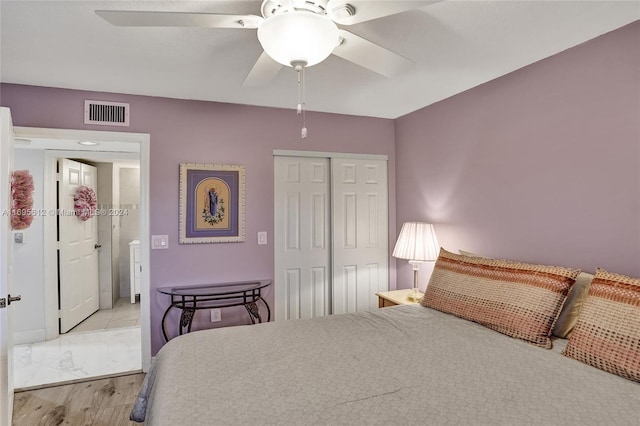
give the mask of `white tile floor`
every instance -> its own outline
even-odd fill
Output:
[[[90,331],[107,330],[121,328],[136,327],[140,327],[140,303],[131,304],[129,298],[119,298],[113,309],[103,310],[99,310],[72,329],[68,333],[74,333]]]
[[[141,367],[141,339],[139,321],[139,303],[130,304],[128,299],[120,299],[114,309],[99,311],[77,326],[70,332],[50,341],[14,346],[14,385],[16,389],[133,371],[139,371]]]

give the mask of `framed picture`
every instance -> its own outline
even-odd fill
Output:
[[[243,166],[235,165],[219,165],[180,163],[180,233],[179,240],[180,244],[207,243],[240,242],[245,241],[245,170]]]

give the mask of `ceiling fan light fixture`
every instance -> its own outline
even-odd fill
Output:
[[[324,60],[333,52],[339,41],[339,34],[337,26],[326,16],[306,11],[287,11],[272,16],[262,22],[258,29],[258,38],[265,52],[276,61],[286,66],[292,66],[292,62],[306,62],[306,66],[312,66]]]
[[[347,3],[343,4],[337,6],[331,10],[331,17],[338,20],[350,18],[356,14],[356,8],[352,5]]]

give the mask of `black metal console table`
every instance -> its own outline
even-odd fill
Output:
[[[193,286],[171,287],[160,287],[157,291],[171,296],[171,302],[162,318],[162,330],[165,341],[169,341],[165,327],[165,320],[170,310],[175,307],[181,310],[179,329],[179,335],[183,335],[183,329],[186,328],[188,334],[191,330],[192,322],[196,310],[220,308],[236,306],[244,306],[248,313],[253,325],[257,319],[259,323],[263,322],[256,302],[262,301],[268,311],[267,321],[270,322],[271,311],[269,306],[262,296],[262,290],[271,284],[271,280],[260,280],[234,283],[210,284]]]

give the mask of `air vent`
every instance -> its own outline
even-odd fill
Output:
[[[85,100],[84,111],[84,123],[88,124],[116,126],[129,126],[129,117],[130,105],[127,103],[109,102],[103,101]]]

